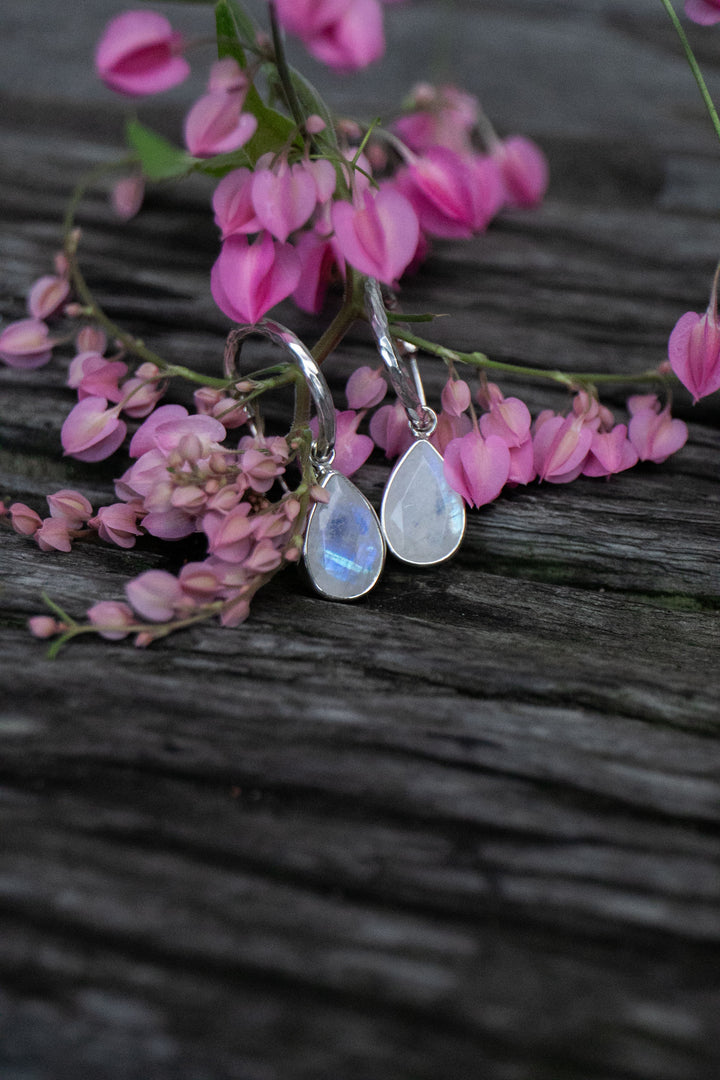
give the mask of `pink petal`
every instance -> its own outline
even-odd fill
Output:
[[[317,189],[313,175],[299,162],[291,167],[281,167],[277,172],[267,169],[257,170],[252,180],[251,196],[256,215],[262,226],[283,243],[290,234],[306,223],[314,211],[317,201]]]

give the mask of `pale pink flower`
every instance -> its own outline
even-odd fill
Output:
[[[701,316],[694,312],[686,312],[677,322],[669,338],[668,353],[673,372],[692,395],[695,402],[720,388],[720,324],[718,320],[717,297],[718,274],[716,272],[707,311]]]
[[[118,385],[119,379],[124,377],[128,371],[127,365],[121,361],[110,361],[93,350],[77,354],[70,363],[66,382],[69,387],[77,390],[79,400],[89,397],[100,397],[115,403],[121,401],[123,394]]]
[[[158,428],[166,424],[174,426],[177,422],[188,418],[188,410],[182,405],[168,404],[155,409],[140,426],[132,437],[128,451],[130,456],[139,458],[148,452],[156,449],[155,436]]]
[[[179,54],[182,44],[180,35],[173,30],[169,22],[163,15],[144,10],[125,12],[112,19],[106,28],[97,46],[95,57],[96,70],[103,82],[116,91],[131,96],[139,96],[158,93],[181,83],[189,73],[189,65]]]
[[[114,212],[121,220],[126,221],[131,219],[140,211],[145,193],[145,180],[140,172],[121,178],[115,182],[111,190],[111,202]]]
[[[262,226],[283,244],[289,235],[307,222],[315,209],[318,199],[317,187],[313,174],[302,161],[290,166],[283,159],[274,169],[266,168],[255,169],[251,186],[251,197],[256,216]]]
[[[51,358],[52,348],[57,342],[49,336],[49,329],[43,321],[33,318],[29,318],[9,323],[0,333],[0,358],[11,367],[26,369],[33,369],[45,365]]]
[[[231,236],[223,243],[220,255],[213,266],[211,274],[211,291],[216,303],[227,316],[237,322],[255,324],[269,310],[295,290],[300,278],[300,261],[296,251],[288,244],[275,244],[268,232],[263,232],[251,246],[244,236]]]
[[[242,111],[245,93],[220,90],[205,94],[192,107],[185,119],[184,138],[187,149],[194,157],[205,158],[220,154],[229,153],[242,147],[253,135],[257,128],[257,118],[250,113]]]
[[[107,337],[104,331],[99,327],[91,325],[84,325],[77,333],[75,339],[75,344],[79,354],[86,352],[92,352],[102,355],[107,347]]]
[[[540,426],[536,425],[533,441],[535,469],[539,479],[554,483],[565,483],[576,479],[582,471],[592,442],[593,431],[583,423],[583,418],[574,415],[566,417],[549,415],[546,419],[542,413],[538,420],[542,420]]]
[[[451,378],[446,381],[441,394],[441,401],[443,410],[452,416],[458,417],[468,409],[471,401],[471,395],[469,386],[464,380]]]
[[[244,562],[244,568],[252,573],[259,574],[267,573],[278,568],[282,561],[282,556],[270,539],[263,539],[253,547],[251,552]]]
[[[261,231],[261,224],[256,216],[251,196],[253,174],[251,170],[246,168],[238,168],[229,173],[220,180],[215,189],[212,201],[215,221],[221,231],[221,236],[223,240],[232,235],[239,234],[250,234]]]
[[[413,435],[410,429],[406,412],[400,402],[396,400],[394,404],[386,404],[377,409],[371,418],[369,427],[370,435],[377,446],[384,450],[386,457],[391,460],[405,452],[413,441]]]
[[[276,0],[277,16],[284,28],[299,37],[313,56],[337,71],[353,71],[364,67],[384,55],[384,41],[382,12],[378,0]]]
[[[185,563],[178,576],[178,580],[183,591],[193,602],[201,604],[211,602],[215,599],[221,588],[220,578],[208,564],[204,562]]]
[[[127,636],[130,632],[129,628],[134,624],[135,620],[132,610],[127,604],[117,601],[101,601],[92,606],[87,612],[88,618],[91,624],[96,627],[98,634],[108,640],[120,640]]]
[[[265,440],[261,442],[250,437],[241,439],[239,446],[241,453],[239,461],[240,468],[247,481],[254,491],[263,493],[269,491],[277,477],[282,474],[287,464],[289,453],[286,441],[280,438]]]
[[[188,603],[178,579],[166,571],[157,569],[147,571],[128,583],[125,588],[127,598],[133,609],[145,619],[154,622],[166,622],[172,620],[178,610]]]
[[[52,518],[62,519],[69,529],[79,529],[92,517],[93,509],[88,499],[79,492],[71,489],[62,489],[46,497]]]
[[[227,514],[223,515],[214,512],[205,514],[202,520],[202,528],[208,537],[208,551],[226,563],[243,564],[253,545],[253,522],[249,519],[250,507],[248,503],[241,503]]]
[[[48,552],[53,550],[67,553],[71,551],[71,540],[67,523],[61,519],[49,517],[44,519],[39,529],[35,531],[34,538],[41,550]]]
[[[378,404],[385,397],[387,390],[387,383],[380,370],[371,368],[367,366],[362,366],[355,369],[350,376],[346,385],[346,395],[348,404],[351,409],[371,408]]]
[[[39,514],[23,503],[17,502],[10,505],[8,512],[10,516],[12,528],[19,534],[27,536],[31,536],[35,534],[39,528],[42,520]]]
[[[480,428],[484,436],[497,435],[505,441],[509,448],[518,447],[526,442],[530,438],[531,420],[530,412],[524,402],[514,397],[506,398],[501,396],[500,398],[494,397],[489,406],[489,411],[480,418]]]
[[[28,627],[31,633],[38,638],[45,639],[52,637],[64,630],[65,626],[51,616],[40,615],[31,617],[28,621]]]
[[[629,438],[641,461],[663,462],[684,445],[688,437],[688,428],[682,420],[671,418],[669,402],[660,412],[657,400],[655,405],[650,404],[635,411],[631,418],[628,428]]]
[[[336,201],[332,208],[332,221],[335,232],[335,245],[348,262],[361,272],[390,285],[399,279],[415,254],[420,233],[418,218],[409,200],[393,187],[381,187],[375,196],[368,190],[359,197],[357,207],[347,201]]]
[[[123,441],[127,432],[126,424],[120,419],[118,405],[108,410],[106,398],[91,396],[82,400],[71,410],[61,429],[61,439],[65,454],[72,456],[79,460],[92,462],[105,459],[117,450]]]
[[[28,294],[27,301],[27,306],[30,316],[38,320],[43,320],[51,317],[57,313],[64,303],[70,292],[70,285],[66,276],[46,275],[34,282]]]
[[[134,376],[126,380],[120,388],[122,396],[120,406],[124,413],[133,418],[139,418],[147,416],[155,407],[165,392],[165,386],[160,379],[160,370],[154,363],[145,362],[137,368]]]
[[[720,0],[685,0],[684,10],[687,17],[696,23],[702,25],[711,25],[720,22]]]
[[[241,594],[232,599],[230,599],[222,611],[220,618],[220,622],[223,627],[229,628],[233,628],[239,625],[249,617],[250,611],[249,601]]]
[[[96,529],[100,538],[125,549],[131,549],[135,544],[137,537],[142,535],[142,531],[138,526],[138,518],[141,512],[138,504],[130,503],[116,503],[99,509],[97,515],[88,522],[90,527]]]
[[[490,152],[498,163],[504,185],[507,204],[514,207],[536,207],[541,203],[548,185],[549,173],[547,161],[543,153],[535,143],[523,136],[514,136],[496,143],[491,147]]]
[[[618,424],[609,432],[598,431],[593,434],[590,451],[583,468],[583,475],[590,476],[608,476],[625,470],[634,466],[638,460],[638,452],[628,439],[628,430],[626,425]]]
[[[492,501],[499,495],[508,479],[510,467],[510,451],[503,440],[493,434],[486,439],[474,428],[465,435],[450,442],[445,450],[444,461],[444,471],[447,482],[471,506],[479,507]]]

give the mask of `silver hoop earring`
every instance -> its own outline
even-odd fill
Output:
[[[385,487],[381,510],[381,525],[388,547],[399,560],[418,567],[436,565],[452,556],[461,543],[465,528],[466,517],[463,499],[449,485],[445,479],[442,456],[428,440],[437,425],[437,415],[427,405],[414,354],[406,350],[406,364],[401,358],[390,333],[387,315],[379,282],[369,278],[365,285],[365,305],[372,332],[394,389],[407,414],[409,426],[414,436],[414,442],[396,464]]]
[[[275,321],[266,319],[256,324],[238,327],[229,334],[225,352],[225,373],[228,378],[237,378],[236,363],[243,342],[251,333],[264,336],[290,354],[302,373],[314,403],[318,424],[318,434],[311,446],[310,461],[316,482],[327,494],[327,502],[316,502],[308,515],[303,546],[303,559],[310,583],[321,596],[335,600],[355,600],[367,594],[378,581],[385,562],[385,542],[376,513],[366,498],[348,478],[331,467],[335,452],[335,411],[330,390],[323,374],[309,351],[294,333]]]

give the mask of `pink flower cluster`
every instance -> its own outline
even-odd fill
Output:
[[[629,424],[615,423],[612,413],[584,391],[577,393],[568,416],[545,409],[533,422],[527,406],[518,398],[506,398],[495,384],[485,383],[475,400],[484,411],[477,420],[467,414],[471,399],[470,389],[463,380],[450,380],[442,393],[442,408],[431,441],[444,456],[445,475],[449,484],[460,493],[468,505],[478,507],[495,500],[505,486],[526,485],[535,479],[557,484],[570,482],[580,476],[606,477],[625,470],[644,460],[660,463],[684,445],[688,435],[685,423],[670,416],[669,404],[662,408],[655,394],[632,397],[628,400]],[[384,405],[372,416],[369,433],[390,459],[404,453],[412,439],[401,404]]]

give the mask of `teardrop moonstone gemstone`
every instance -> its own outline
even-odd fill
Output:
[[[410,447],[396,465],[385,488],[381,512],[382,527],[389,548],[397,558],[406,563],[418,566],[429,566],[449,558],[457,549],[463,537],[465,526],[465,509],[462,497],[450,487],[445,478],[442,457],[427,439],[418,438]]]
[[[330,497],[328,503],[316,503],[310,514],[304,540],[304,560],[312,586],[324,597],[339,600],[353,600],[365,595],[376,583],[384,566],[385,544],[376,513],[366,498],[345,476],[337,472],[330,472],[320,483]]]

